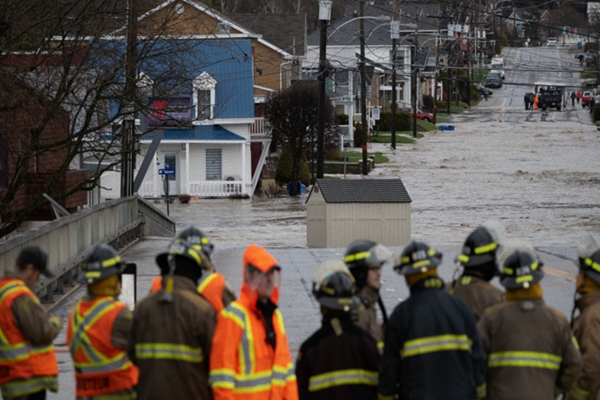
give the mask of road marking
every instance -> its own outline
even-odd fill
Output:
[[[569,272],[565,271],[546,265],[543,266],[543,271],[544,271],[552,275],[557,277],[562,278],[570,282],[575,283],[577,279],[576,275]]]

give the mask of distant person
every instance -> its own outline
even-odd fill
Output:
[[[571,94],[572,105],[574,108],[575,104],[576,95],[574,91]]]
[[[385,334],[385,343],[379,371],[379,399],[393,399],[395,395],[400,399],[422,399],[473,400],[485,397],[485,367],[483,350],[477,331],[473,314],[462,300],[446,292],[443,280],[438,277],[437,268],[442,263],[442,254],[422,241],[412,241],[399,252],[396,258],[394,270],[403,275],[410,290],[410,296],[397,306],[389,319]]]
[[[580,102],[580,98],[581,100],[582,95],[581,91],[577,91],[576,95],[577,103],[578,105]]]
[[[591,113],[593,113],[593,109],[595,104],[595,100],[593,96],[592,96],[588,104],[590,112]]]
[[[13,269],[6,268],[0,282],[0,342],[4,342],[0,351],[0,387],[3,400],[46,399],[46,389],[54,392],[58,391],[58,366],[52,341],[61,330],[61,322],[58,317],[48,315],[33,291],[36,283],[42,275],[50,277],[54,276],[47,268],[47,254],[35,245],[21,249]]]
[[[581,349],[583,361],[583,371],[571,389],[571,395],[570,399],[583,400],[600,398],[600,333],[597,328],[600,324],[600,237],[591,235],[582,241],[578,248],[578,259],[579,273],[577,277],[576,290],[577,294],[575,306],[579,311],[579,315],[572,321],[573,333]]]
[[[524,96],[525,110],[529,110],[529,95],[527,92]]]
[[[534,110],[537,110],[538,108],[539,99],[539,95],[537,94],[535,94],[534,100],[533,102]]]
[[[482,344],[487,357],[487,392],[490,399],[505,400],[555,399],[557,391],[568,391],[576,380],[581,370],[582,360],[575,339],[565,316],[544,302],[542,289],[540,282],[544,274],[542,270],[543,264],[532,246],[522,241],[510,240],[504,242],[498,258],[498,264],[501,275],[500,282],[506,289],[505,301],[486,310],[477,325]]]
[[[496,258],[498,250],[505,239],[506,231],[499,221],[487,221],[468,235],[456,260],[458,267],[463,269],[461,277],[447,285],[448,291],[463,300],[472,311],[477,322],[486,309],[504,301],[504,293],[489,282],[497,275]]]
[[[361,301],[361,307],[357,310],[358,316],[357,325],[366,331],[371,335],[381,348],[383,347],[384,326],[387,321],[387,314],[383,303],[380,297],[379,292],[381,285],[381,280],[382,268],[385,263],[392,258],[392,253],[383,246],[372,241],[366,240],[356,240],[349,245],[345,252],[344,261],[350,270],[355,280],[358,292],[357,296]],[[378,321],[376,307],[378,303],[383,320],[383,325]]]

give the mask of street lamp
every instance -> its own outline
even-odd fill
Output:
[[[317,179],[323,179],[324,175],[324,140],[325,118],[325,97],[326,75],[326,55],[327,33],[327,22],[331,17],[331,12],[332,0],[319,0],[319,17],[321,25],[320,36],[320,44],[319,73],[318,78],[319,82],[318,115],[317,152]]]

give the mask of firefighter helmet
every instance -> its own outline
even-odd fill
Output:
[[[457,257],[456,262],[465,268],[477,268],[492,262],[495,267],[496,254],[500,245],[504,241],[505,235],[504,227],[497,221],[487,221],[470,233],[466,239],[462,248],[461,254]]]
[[[164,275],[168,274],[170,269],[168,258],[170,256],[183,257],[194,262],[202,270],[208,269],[208,257],[202,252],[185,240],[178,238],[172,241],[167,251],[156,256],[156,262],[161,270],[161,274]]]
[[[518,240],[510,240],[504,244],[498,260],[500,271],[500,282],[505,288],[510,289],[528,288],[533,284],[538,282],[542,279],[544,274],[542,270],[543,264],[539,258],[534,248],[528,243]]]
[[[185,240],[190,244],[195,247],[199,250],[203,251],[209,257],[213,254],[214,246],[201,230],[194,226],[188,226],[181,231],[177,236],[177,238]]]
[[[360,306],[360,301],[356,295],[357,290],[351,275],[346,272],[337,271],[326,276],[319,284],[315,294],[317,301],[325,308],[339,311],[348,312],[357,308]]]
[[[337,272],[341,272],[347,274],[348,276],[352,276],[351,272],[347,266],[342,260],[336,259],[330,259],[325,261],[318,265],[313,274],[313,293],[316,297],[319,290],[319,286],[326,277],[332,274]]]
[[[578,247],[578,265],[581,271],[588,277],[597,283],[600,283],[600,239],[596,236],[590,235],[584,239]]]
[[[344,254],[344,261],[350,270],[356,281],[356,285],[360,291],[366,285],[368,269],[370,267],[380,267],[391,259],[392,253],[385,247],[372,241],[366,240],[356,240],[349,245]]]
[[[401,275],[409,275],[435,268],[442,262],[442,254],[424,242],[414,240],[398,252],[395,262],[394,270]]]
[[[102,280],[114,275],[120,274],[126,268],[126,263],[122,261],[116,250],[112,247],[106,244],[96,244],[91,250],[84,259],[81,265],[81,268],[83,273],[80,277],[80,280],[88,284]]]

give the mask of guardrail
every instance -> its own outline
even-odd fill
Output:
[[[175,232],[175,222],[151,204],[139,196],[134,196],[108,201],[54,221],[11,238],[0,243],[0,273],[4,274],[6,268],[12,268],[21,249],[27,246],[36,245],[48,253],[48,268],[55,274],[54,278],[41,277],[35,288],[36,294],[42,302],[52,302],[54,293],[64,293],[64,287],[72,285],[88,249],[98,243],[107,243],[119,249],[143,236],[173,236]]]

